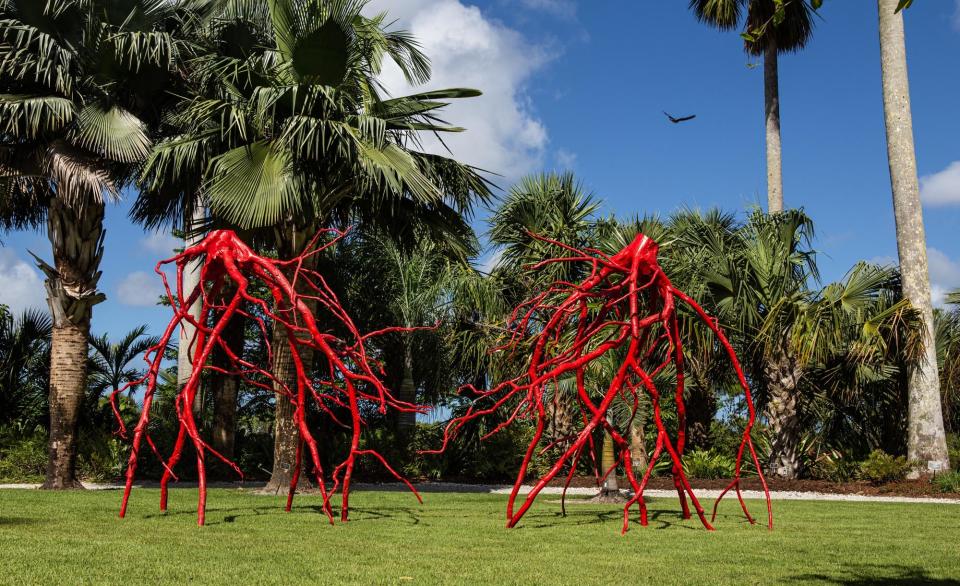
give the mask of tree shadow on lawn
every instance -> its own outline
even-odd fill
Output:
[[[30,517],[0,517],[0,527],[5,526],[16,526],[39,525],[47,522],[48,521]]]
[[[328,525],[327,519],[321,505],[302,505],[293,507],[292,511],[288,512],[282,507],[207,507],[205,526],[212,526],[235,523],[240,519],[246,517],[275,516],[288,516],[306,512],[317,515],[324,525]],[[419,514],[421,510],[408,507],[398,507],[387,509],[370,509],[351,507],[351,517],[349,522],[355,522],[373,520],[394,519],[407,522],[412,525],[420,524]],[[185,516],[196,517],[196,510],[181,510],[150,513],[142,516],[143,519],[152,519]],[[339,525],[339,512],[334,506],[333,513]],[[234,512],[237,514],[222,514]]]
[[[851,586],[906,586],[911,585],[960,586],[960,580],[949,578],[932,577],[924,567],[892,564],[890,565],[873,565],[849,566],[842,569],[844,575],[806,574],[789,577],[789,581],[793,582],[833,584]]]
[[[528,516],[518,524],[517,528],[527,527],[531,529],[540,529],[557,526],[565,523],[580,526],[600,524],[616,524],[618,528],[623,518],[622,505],[616,505],[607,510],[598,511],[568,508],[566,516],[559,510],[551,512],[542,510],[534,515],[532,519]],[[681,529],[689,531],[700,531],[704,530],[699,521],[694,514],[691,520],[684,520],[679,510],[669,509],[655,509],[648,506],[648,519],[650,523],[647,527],[640,526],[639,515],[634,506],[631,508],[629,529],[653,529],[662,530],[672,528]],[[722,524],[724,520],[734,519],[737,523],[750,524],[742,515],[733,515],[720,513],[717,517]]]

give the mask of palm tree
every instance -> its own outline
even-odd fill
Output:
[[[502,283],[504,306],[511,308],[558,280],[576,282],[585,278],[588,270],[584,263],[554,263],[533,274],[523,268],[549,258],[567,255],[561,247],[533,238],[532,234],[544,236],[574,247],[581,248],[593,246],[600,224],[596,217],[600,204],[593,194],[586,192],[572,173],[551,173],[534,174],[523,178],[512,187],[490,220],[489,236],[491,244],[499,248],[499,259],[490,277]],[[573,432],[575,421],[575,408],[570,393],[554,393],[548,404],[550,425],[549,436],[555,439],[567,436]]]
[[[107,391],[116,392],[125,385],[141,379],[145,369],[131,366],[132,362],[142,359],[146,351],[159,343],[159,337],[146,335],[147,325],[141,325],[128,332],[119,342],[114,343],[110,341],[106,332],[98,337],[91,337],[90,342],[91,349],[89,373],[89,386],[94,403]],[[132,395],[136,388],[130,387],[128,392]]]
[[[47,420],[47,382],[49,377],[51,321],[47,314],[33,310],[24,311],[19,317],[14,317],[5,306],[0,305],[0,425],[16,421],[31,429]]]
[[[398,400],[416,403],[418,387],[423,387],[425,381],[417,381],[416,372],[416,363],[435,363],[445,361],[433,351],[426,360],[417,360],[417,354],[423,354],[425,338],[439,338],[449,332],[454,308],[451,298],[459,273],[468,268],[435,242],[425,240],[411,250],[404,249],[383,235],[369,232],[358,235],[350,245],[357,257],[358,268],[368,273],[366,278],[359,279],[363,288],[356,296],[376,299],[376,304],[384,305],[378,313],[385,323],[381,327],[389,324],[409,328],[436,328],[411,331],[401,335],[402,357],[401,377],[397,393]],[[416,414],[412,412],[399,412],[396,420],[399,433],[409,436],[415,428]],[[378,312],[375,308],[363,309],[363,313]]]
[[[210,208],[214,221],[260,231],[262,242],[269,242],[282,259],[297,256],[322,226],[358,223],[379,226],[389,237],[409,243],[424,234],[468,254],[472,232],[463,217],[477,200],[489,198],[489,186],[476,171],[449,158],[418,151],[418,133],[459,131],[436,118],[446,99],[478,95],[474,90],[443,90],[384,100],[376,79],[386,58],[398,64],[410,81],[422,82],[429,78],[429,64],[407,33],[386,30],[385,15],[368,18],[361,14],[364,1],[269,0],[267,14],[240,12],[218,20],[210,30],[231,46],[203,58],[195,64],[196,77],[189,95],[169,121],[179,134],[158,145],[147,164],[141,182],[143,193],[133,214],[148,224],[186,210],[185,199],[200,196]],[[277,398],[274,475],[267,489],[286,484],[296,449],[297,435],[288,412],[292,407],[279,392]],[[274,375],[281,381],[293,380],[284,327],[274,328]]]
[[[163,31],[163,25],[172,12],[171,6],[162,0],[52,0],[40,3],[29,0],[3,0],[0,4],[0,117],[3,127],[0,140],[0,220],[4,229],[35,228],[46,222],[53,253],[53,266],[37,259],[47,278],[48,302],[53,320],[50,379],[50,446],[45,488],[80,487],[75,477],[77,416],[86,388],[87,353],[92,307],[105,298],[97,289],[104,234],[103,221],[105,199],[117,197],[132,165],[145,158],[151,143],[144,117],[153,114],[153,90],[172,69],[180,48]]]
[[[741,25],[742,10],[746,9],[743,36],[747,53],[764,57],[764,79],[768,212],[778,212],[784,209],[782,177],[778,59],[779,54],[801,50],[811,38],[813,29],[813,12],[806,0],[690,0],[690,8],[700,21],[722,30],[731,30]]]
[[[934,315],[938,368],[946,430],[954,434],[960,432],[960,387],[960,291],[954,291],[947,295],[946,301],[954,307],[950,310],[935,310]]]
[[[914,331],[894,326],[909,321],[912,309],[906,300],[884,305],[885,301],[899,286],[899,280],[891,270],[864,264],[855,266],[843,280],[820,289],[816,287],[819,278],[813,252],[805,247],[813,237],[813,224],[801,210],[791,210],[769,216],[756,211],[732,234],[735,238],[729,248],[718,247],[716,237],[705,241],[702,245],[722,259],[717,267],[707,267],[703,277],[709,289],[709,304],[726,329],[733,334],[757,392],[758,403],[763,406],[771,443],[767,465],[769,474],[785,478],[795,478],[800,470],[801,420],[804,406],[803,381],[813,371],[855,343],[858,351],[841,353],[852,367],[867,366],[879,356],[886,356],[892,333],[902,335]],[[915,353],[919,343],[905,345]]]
[[[880,51],[887,148],[895,217],[899,260],[902,273],[904,296],[921,312],[926,330],[926,358],[910,377],[909,387],[908,434],[908,459],[922,463],[929,470],[949,470],[949,462],[941,404],[934,338],[934,327],[924,227],[916,164],[908,81],[903,16],[898,9],[903,3],[896,0],[878,0]]]

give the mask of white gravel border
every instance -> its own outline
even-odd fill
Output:
[[[949,504],[960,505],[960,499],[928,497],[912,497],[789,491],[770,491],[771,500],[834,501],[896,503]],[[459,492],[501,494],[509,494],[513,487],[509,485],[485,485],[436,482],[416,484],[417,490],[425,493],[438,492]],[[374,484],[370,483],[355,483],[354,488],[360,490],[408,490],[405,486],[399,483]],[[209,483],[209,488],[239,488],[255,490],[262,488],[264,483]],[[572,487],[567,490],[567,496],[591,496],[597,493],[597,489],[592,487]],[[675,490],[649,489],[643,494],[653,498],[668,498],[677,496]],[[91,490],[121,490],[123,485],[109,484],[82,483],[85,488]],[[716,498],[722,491],[715,489],[695,489],[695,494],[701,498]],[[0,489],[38,489],[40,484],[0,484]],[[745,499],[764,499],[763,491],[745,490],[741,492]],[[545,487],[540,494],[559,495],[563,490],[559,487]],[[173,486],[184,488],[196,488],[196,483],[180,483]],[[533,488],[530,484],[521,487],[520,494],[527,494]],[[157,487],[158,483],[137,483],[137,487]],[[627,495],[633,494],[627,491],[620,491]],[[735,497],[734,493],[728,493],[728,497]]]

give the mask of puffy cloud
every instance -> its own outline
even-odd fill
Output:
[[[576,3],[572,0],[521,0],[522,5],[527,8],[533,10],[538,10],[546,12],[562,18],[571,18],[575,16],[576,12]]]
[[[955,30],[960,31],[960,0],[955,0],[955,9],[952,21]]]
[[[942,251],[932,247],[928,247],[928,255],[929,273],[931,285],[931,294],[933,303],[938,306],[943,305],[946,294],[960,288],[960,263],[952,259]]]
[[[947,205],[960,204],[960,161],[954,161],[941,171],[920,178],[921,199],[926,205]]]
[[[166,257],[172,256],[174,249],[183,247],[183,242],[167,232],[153,232],[141,239],[140,244],[142,248],[154,254]]]
[[[7,305],[14,315],[18,314],[26,309],[46,309],[46,294],[41,273],[31,264],[21,259],[12,251],[8,249],[0,249],[0,303]]]
[[[560,149],[555,152],[556,165],[561,170],[572,170],[575,168],[577,160],[577,154],[565,149]]]
[[[118,283],[116,288],[117,298],[120,303],[127,305],[141,307],[151,307],[156,305],[159,297],[164,293],[162,284],[158,275],[141,271],[135,271],[127,275]]]
[[[510,182],[542,165],[548,138],[547,130],[534,112],[525,88],[532,75],[551,58],[549,51],[527,40],[518,32],[484,15],[479,8],[456,0],[377,0],[370,5],[371,12],[386,11],[398,22],[397,27],[411,31],[432,63],[432,79],[426,86],[413,88],[406,83],[397,67],[390,62],[385,65],[381,81],[392,95],[451,87],[470,87],[484,91],[481,97],[454,101],[440,116],[453,125],[467,128],[466,132],[443,136],[444,142],[458,159],[502,176],[498,183]],[[444,146],[434,136],[423,136],[423,147],[433,152],[447,154]]]

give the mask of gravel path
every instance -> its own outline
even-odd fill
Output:
[[[923,497],[886,496],[788,491],[771,491],[771,500],[807,500],[898,503],[960,504],[960,499]],[[512,488],[508,485],[489,485],[446,483],[417,483],[418,492],[459,492],[501,494],[509,494]],[[407,487],[398,483],[377,484],[367,483],[357,483],[353,486],[359,490],[376,490],[405,491]],[[209,483],[210,488],[241,488],[255,490],[262,488],[264,483]],[[590,496],[596,494],[597,490],[591,487],[572,487],[567,490],[567,496]],[[644,494],[653,498],[667,498],[676,496],[676,491],[649,489]],[[123,485],[83,483],[85,488],[92,490],[121,490]],[[0,489],[38,489],[40,484],[0,484]],[[721,491],[708,489],[694,490],[699,498],[716,498]],[[762,499],[765,495],[760,491],[742,491],[745,499]],[[562,491],[560,487],[546,487],[540,493],[548,495],[559,495]],[[157,483],[137,483],[136,487],[157,488]],[[196,488],[196,483],[178,483],[177,488]],[[521,488],[521,494],[527,494],[533,487],[526,485]],[[626,495],[631,494],[626,491],[621,491]]]

